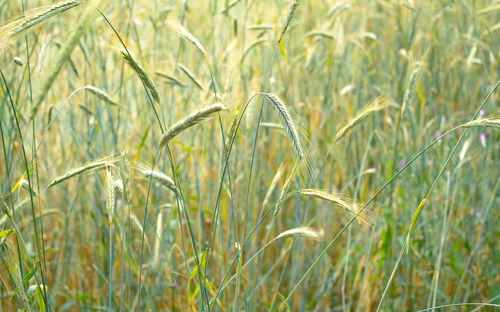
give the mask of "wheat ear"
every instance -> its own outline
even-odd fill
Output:
[[[161,149],[165,145],[173,138],[186,129],[191,127],[199,123],[205,119],[218,112],[222,111],[224,108],[223,104],[218,103],[199,110],[193,112],[185,118],[179,121],[167,130],[162,136],[159,145]]]
[[[177,78],[173,76],[160,72],[157,71],[155,74],[167,80],[166,84],[167,83],[174,85],[178,85],[180,87],[185,87],[185,85]]]
[[[131,53],[121,49],[120,53],[125,62],[131,66],[138,75],[141,80],[149,91],[152,97],[156,103],[160,103],[160,98],[159,93],[153,81],[146,71],[138,62],[135,56]]]
[[[289,26],[295,14],[297,8],[300,3],[300,0],[293,0],[293,1],[289,9],[286,17],[281,27],[278,42],[281,42],[282,38]]]
[[[408,85],[404,95],[402,107],[402,112],[404,112],[407,106],[410,105],[414,97],[419,70],[419,68],[415,68],[411,73],[408,81]]]
[[[65,41],[52,62],[40,84],[38,97],[31,110],[30,119],[33,119],[36,115],[42,103],[45,99],[53,83],[75,47],[78,43],[81,36],[85,33],[85,29],[96,13],[96,4],[105,5],[108,0],[94,0],[89,3],[87,7],[76,24],[72,29],[68,37]]]
[[[98,161],[91,162],[80,167],[72,169],[67,172],[63,175],[56,178],[46,187],[49,188],[58,184],[66,180],[81,174],[85,172],[103,169],[109,166],[113,166],[111,165],[118,160],[115,158],[106,158]]]
[[[10,29],[7,33],[7,37],[16,36],[22,34],[29,30],[34,26],[40,24],[53,16],[79,5],[81,3],[78,1],[64,1],[53,5],[44,10],[33,15],[28,13],[26,17],[14,22],[10,25]]]
[[[277,113],[283,124],[297,156],[300,160],[304,160],[304,154],[303,150],[295,124],[286,106],[282,100],[277,96],[271,93],[265,93],[264,95],[269,99],[274,109]]]
[[[156,170],[148,169],[147,165],[138,165],[137,168],[139,172],[143,177],[159,183],[165,187],[175,192],[177,192],[177,187],[175,186],[175,182],[169,177],[162,172]],[[148,167],[151,168],[151,166]]]
[[[352,215],[357,215],[360,209],[358,205],[350,200],[336,194],[331,194],[320,190],[314,189],[303,189],[298,192],[304,195],[328,201],[342,208],[346,211]],[[373,217],[365,211],[358,215],[359,220],[368,225],[372,227],[373,221]]]
[[[106,93],[100,89],[96,87],[89,85],[82,88],[93,94],[100,99],[109,104],[114,106],[118,106],[119,104],[115,101]]]
[[[352,118],[348,122],[347,124],[338,131],[335,138],[335,142],[336,142],[349,133],[351,129],[355,127],[358,124],[365,118],[371,114],[376,112],[385,108],[389,105],[387,98],[383,97],[377,97],[374,101],[366,106],[361,110]]]
[[[204,89],[203,85],[197,80],[193,73],[190,72],[188,68],[187,68],[183,65],[182,64],[178,64],[178,65],[181,70],[199,89],[203,91]]]
[[[183,38],[190,42],[198,48],[205,57],[207,55],[205,50],[203,46],[198,39],[194,37],[194,35],[186,29],[183,25],[176,21],[171,20],[170,22],[169,20],[169,24],[175,28]]]
[[[492,116],[487,118],[477,119],[466,123],[461,126],[466,128],[473,127],[483,127],[500,128],[500,117],[498,116]]]
[[[318,230],[308,227],[300,227],[292,229],[283,232],[278,235],[275,239],[278,239],[291,236],[297,237],[303,237],[310,238],[316,240],[320,240],[322,239],[324,235],[324,231],[322,229]]]
[[[116,193],[114,180],[110,169],[108,168],[106,171],[106,179],[105,183],[106,183],[105,187],[106,191],[106,210],[108,217],[108,223],[111,224],[113,223],[113,219],[115,207],[115,203]]]

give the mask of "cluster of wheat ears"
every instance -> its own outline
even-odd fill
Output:
[[[29,110],[29,119],[15,120],[21,136],[19,122],[35,121],[48,99],[48,95],[65,64],[72,62],[71,55],[91,22],[100,15],[114,33],[121,47],[117,53],[140,80],[161,135],[156,145],[150,148],[155,151],[152,163],[144,163],[124,152],[89,161],[55,177],[44,187],[35,187],[35,164],[24,155],[25,173],[10,192],[1,198],[5,213],[0,220],[0,226],[7,229],[0,233],[3,244],[11,233],[23,231],[16,225],[15,218],[25,207],[30,207],[36,219],[35,207],[39,199],[69,180],[83,179],[91,173],[100,177],[109,233],[109,257],[113,258],[113,240],[117,234],[113,231],[122,231],[119,216],[126,212],[118,211],[133,197],[135,185],[147,185],[147,197],[143,203],[147,216],[150,193],[156,187],[171,192],[178,210],[180,224],[189,233],[181,232],[184,245],[184,235],[190,239],[194,250],[190,266],[186,258],[186,276],[189,276],[187,300],[193,310],[197,304],[202,310],[221,309],[220,294],[236,279],[234,308],[238,309],[237,299],[244,267],[260,256],[267,247],[282,239],[300,237],[320,242],[325,239],[325,230],[305,224],[283,230],[269,240],[270,228],[266,228],[264,243],[252,256],[245,255],[245,249],[256,231],[268,214],[272,216],[271,225],[280,218],[281,207],[289,199],[296,195],[328,202],[346,212],[350,217],[338,234],[330,239],[321,253],[309,263],[308,269],[292,286],[276,308],[285,309],[289,306],[292,296],[339,236],[350,227],[354,220],[371,228],[376,222],[376,210],[368,208],[399,176],[427,150],[451,134],[477,127],[500,128],[500,118],[496,116],[478,117],[478,113],[495,90],[496,85],[471,120],[455,126],[438,137],[391,175],[381,187],[362,203],[339,192],[324,191],[315,183],[320,172],[315,159],[312,134],[308,135],[285,100],[270,91],[255,92],[245,103],[232,108],[217,91],[213,67],[205,47],[181,22],[169,20],[167,25],[198,51],[210,75],[210,84],[207,88],[187,67],[179,63],[178,68],[197,89],[204,91],[212,88],[212,103],[195,110],[175,122],[171,116],[168,124],[160,111],[163,103],[162,92],[146,68],[107,18],[98,8],[104,8],[107,1],[91,1],[87,4],[72,0],[61,2],[27,12],[21,17],[5,25],[0,25],[0,54],[8,54],[13,42],[37,29],[43,24],[66,11],[79,7],[81,14],[38,83]],[[260,108],[258,127],[279,130],[286,135],[293,160],[290,166],[282,165],[275,173],[261,206],[267,211],[261,214],[253,228],[234,242],[237,251],[232,262],[237,267],[232,276],[228,270],[217,289],[206,276],[213,258],[217,226],[221,212],[221,193],[225,192],[231,201],[233,196],[225,181],[235,178],[229,174],[229,165],[244,117],[253,122],[259,108],[257,99],[270,106],[281,124],[261,122],[263,104]],[[206,248],[200,255],[196,249],[195,235],[190,224],[189,208],[175,161],[177,157],[171,147],[172,142],[184,132],[208,122],[218,123],[223,143],[220,147],[221,163],[220,184],[210,225]],[[414,100],[419,80],[423,70],[421,62],[410,63],[408,79],[404,80],[405,91],[400,105],[388,95],[378,95],[365,106],[346,119],[333,136],[332,146],[347,138],[356,127],[375,113],[391,108],[398,108],[397,128]],[[38,294],[39,309],[56,309],[48,295],[51,291],[43,256],[43,238],[35,237],[36,262],[31,275],[22,273],[22,269],[10,266],[11,259],[3,258],[16,288],[12,295],[16,297],[19,307],[28,310],[32,309],[31,298],[34,293]],[[138,272],[137,296],[131,306],[141,309],[141,284],[146,274],[153,274],[160,266],[162,232],[164,215],[158,213],[151,264],[143,265],[144,248],[150,248],[146,238],[146,215],[142,221],[129,211],[128,219],[141,231],[140,260],[134,269]],[[411,241],[411,234],[424,207],[429,204],[431,193],[449,160],[449,158],[427,194],[422,194],[422,200],[413,214],[400,254],[379,303],[380,308],[399,263]],[[293,24],[294,17],[301,4],[301,0],[293,0],[289,5],[274,43],[281,52],[277,57],[282,57],[288,62],[283,40]],[[119,100],[97,86],[87,85],[75,89],[62,105],[81,91],[118,110],[124,106]],[[109,261],[109,275],[107,279],[107,309],[115,310],[117,305],[113,296],[113,262]],[[156,75],[170,85],[182,88],[187,84],[174,75],[157,71]],[[172,171],[170,175],[157,168],[160,157],[167,159]],[[278,198],[273,201],[273,193],[287,168],[288,173]],[[26,189],[30,195],[15,200],[11,192],[18,187]],[[61,107],[50,110],[48,124],[49,128],[56,119]],[[230,118],[229,128],[225,129],[222,120],[228,110],[234,111]],[[308,37],[319,36],[331,40],[333,35],[323,32],[309,32]],[[304,181],[311,187],[292,189],[292,183],[297,180]],[[9,85],[4,77],[2,89],[4,94],[9,94]],[[12,62],[24,67],[23,60],[17,56]],[[340,1],[332,11],[340,10],[345,3]],[[261,39],[252,44],[249,50],[265,41]],[[35,282],[28,289],[24,284],[35,278]],[[35,235],[39,235],[38,223],[34,221]],[[238,4],[237,0],[227,5],[226,10]],[[195,290],[189,285],[196,284]]]

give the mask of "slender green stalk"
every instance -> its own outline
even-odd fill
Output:
[[[402,247],[393,269],[378,305],[377,310],[378,312],[381,307],[390,285],[395,275],[396,271],[398,267],[409,239],[409,236],[412,228],[421,212],[422,208],[425,208],[426,202],[423,203],[415,213],[412,223],[409,228]],[[439,180],[451,159],[464,137],[468,131],[467,127],[462,133],[450,152],[449,153],[438,174],[434,180],[429,190],[423,200],[429,200],[431,195]],[[474,120],[479,114],[480,110],[481,110],[500,84],[500,79],[491,90],[481,104],[477,109],[471,120]]]

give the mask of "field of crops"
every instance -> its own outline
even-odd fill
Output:
[[[500,0],[345,0],[69,0],[1,0],[0,5],[0,302],[0,311],[494,311],[500,307],[500,87]]]

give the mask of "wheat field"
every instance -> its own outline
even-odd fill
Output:
[[[500,93],[500,0],[419,1],[415,0],[119,0],[1,0],[0,5],[0,261],[0,311],[495,311],[500,309]]]

